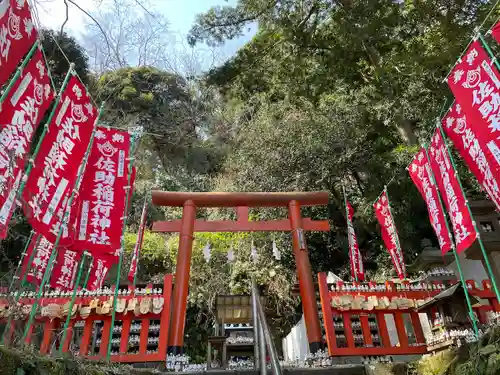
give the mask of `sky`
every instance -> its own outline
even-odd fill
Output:
[[[236,0],[130,0],[137,1],[143,5],[148,9],[152,9],[163,14],[168,20],[170,24],[170,30],[175,34],[177,39],[184,39],[195,20],[197,14],[205,12],[213,6],[235,5]],[[38,16],[42,25],[48,27],[58,30],[61,26],[65,19],[66,8],[64,4],[64,0],[34,0]],[[69,2],[69,21],[65,27],[65,30],[78,39],[85,26],[85,24],[90,18]],[[252,38],[256,31],[256,27],[251,27],[250,31],[246,30],[246,35],[236,40],[229,41],[221,48],[223,55],[227,58],[231,57],[240,48],[248,41]],[[94,0],[74,0],[80,7],[91,13],[96,10],[96,3],[101,2]],[[141,12],[143,11],[137,4],[137,10]],[[107,0],[102,0],[105,4]]]

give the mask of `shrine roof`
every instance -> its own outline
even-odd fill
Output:
[[[460,283],[456,283],[456,284],[446,289],[435,296],[430,300],[424,304],[418,307],[417,311],[427,310],[432,306],[438,303],[446,303],[445,301],[456,296],[460,292],[460,297],[465,299],[464,289]],[[469,295],[472,304],[478,303],[479,301],[475,296]]]

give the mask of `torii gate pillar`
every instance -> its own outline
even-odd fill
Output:
[[[183,344],[193,238],[195,232],[242,232],[265,231],[292,231],[293,252],[296,262],[299,285],[308,339],[311,352],[315,352],[321,348],[322,336],[318,312],[316,295],[309,258],[305,241],[304,231],[330,231],[328,220],[315,221],[301,216],[301,206],[309,206],[326,205],[328,201],[328,192],[290,193],[185,193],[152,191],[153,204],[161,206],[183,207],[183,214],[182,219],[169,222],[154,222],[153,231],[171,233],[179,233],[179,245],[173,294],[172,315],[170,328],[169,351],[173,354],[179,354],[183,352]],[[237,211],[237,221],[214,221],[196,220],[196,207],[235,207]],[[288,220],[260,221],[248,221],[248,207],[288,207]]]

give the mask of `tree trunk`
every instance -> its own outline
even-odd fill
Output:
[[[414,121],[412,121],[408,119],[406,119],[402,116],[397,116],[400,118],[397,125],[398,127],[399,132],[401,136],[405,141],[408,145],[413,146],[418,145],[418,140],[413,130]]]

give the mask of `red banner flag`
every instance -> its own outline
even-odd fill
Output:
[[[485,145],[484,149],[488,151],[486,155],[487,159],[495,163],[495,177],[500,164],[500,142],[499,138],[500,132],[500,75],[492,64],[491,60],[479,41],[474,41],[460,61],[454,68],[448,78],[448,84],[455,96],[463,116],[467,116],[467,121],[474,126],[475,134],[480,145]]]
[[[435,232],[443,255],[452,249],[451,235],[447,227],[445,214],[439,201],[438,191],[431,174],[430,166],[425,149],[423,148],[415,155],[414,159],[408,168],[410,176],[426,203],[431,224]]]
[[[0,2],[0,85],[2,85],[8,80],[9,76],[13,73],[24,56],[30,49],[36,41],[37,33],[33,23],[28,3],[26,0],[4,0]]]
[[[390,209],[386,191],[384,191],[374,205],[374,207],[377,219],[381,227],[382,238],[390,254],[399,278],[404,279],[406,275],[406,268],[402,251],[399,245],[399,239],[393,218]]]
[[[451,162],[450,158],[439,129],[437,129],[432,138],[429,148],[429,161],[437,183],[440,192],[451,220],[457,252],[459,253],[465,250],[472,245],[476,238],[476,234],[470,214],[463,193]]]
[[[147,207],[147,203],[145,200],[142,212],[140,225],[139,227],[137,240],[134,249],[133,255],[129,272],[128,277],[129,280],[132,284],[134,281],[135,275],[137,271],[137,267],[140,250],[141,250],[146,222]]]
[[[78,263],[80,259],[81,253],[76,251],[70,250],[65,248],[61,248],[58,252],[56,262],[54,265],[50,282],[50,286],[55,289],[58,289],[64,291],[68,291],[73,290],[77,271],[78,267]]]
[[[112,264],[108,259],[112,259],[108,257],[97,257],[99,258],[94,258],[86,290],[93,291],[99,289],[101,289]]]
[[[500,43],[500,22],[499,22],[491,29],[491,33],[494,39],[499,43]]]
[[[6,237],[10,219],[15,208],[15,202],[25,166],[25,160],[34,134],[40,122],[51,103],[55,95],[52,88],[50,79],[42,52],[38,48],[23,70],[19,78],[14,84],[0,107],[1,119],[0,126],[1,130],[0,135],[0,238]]]
[[[44,236],[51,243],[55,242],[62,224],[62,236],[59,243],[62,247],[71,244],[73,240],[73,227],[67,223],[74,223],[77,201],[73,201],[73,208],[68,205],[70,197],[75,186],[78,174],[84,160],[86,151],[91,139],[94,126],[98,113],[91,103],[89,95],[82,83],[76,76],[72,76],[65,89],[48,129],[48,132],[42,142],[34,163],[35,167],[31,171],[22,195],[24,202],[24,209],[29,222],[36,231]],[[65,215],[70,218],[65,223],[61,223]]]
[[[39,235],[39,239],[38,244],[36,240],[31,242],[30,249],[26,252],[32,254],[33,251],[36,252],[30,265],[26,280],[31,283],[39,286],[42,281],[51,255],[53,250],[53,245],[43,236]]]
[[[347,223],[348,231],[349,251],[351,270],[351,274],[353,278],[363,282],[364,278],[364,269],[362,261],[362,257],[358,246],[356,236],[353,225],[353,221],[354,211],[346,197]]]
[[[87,168],[84,175],[80,191],[81,209],[77,219],[78,234],[73,247],[82,250],[86,250],[92,254],[112,253],[118,254],[122,245],[121,241],[123,229],[128,179],[130,137],[129,132],[99,127],[96,133]]]
[[[489,152],[486,142],[477,136],[477,128],[474,128],[468,121],[459,103],[455,102],[451,107],[442,121],[442,126],[447,135],[451,140],[461,156],[477,179],[488,196],[494,203],[497,209],[500,210],[500,175],[498,172],[497,164],[495,160]]]

